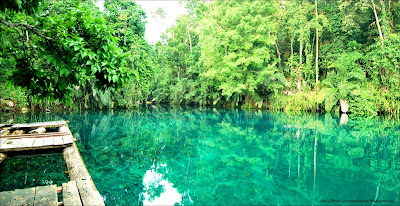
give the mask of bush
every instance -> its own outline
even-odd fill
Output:
[[[28,98],[25,92],[22,88],[18,87],[10,86],[9,87],[2,83],[0,83],[0,111],[20,111],[22,107],[27,107],[28,105]]]

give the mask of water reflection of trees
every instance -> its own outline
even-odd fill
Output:
[[[398,197],[399,161],[399,122],[382,118],[350,120],[348,125],[339,125],[339,119],[329,114],[322,115],[314,114],[291,115],[279,113],[247,112],[239,111],[155,108],[150,110],[110,112],[89,112],[81,114],[58,114],[58,118],[71,119],[70,128],[79,141],[79,147],[86,164],[107,204],[114,205],[125,205],[138,204],[142,200],[140,195],[145,189],[142,183],[144,174],[155,164],[158,173],[171,182],[183,196],[181,203],[188,204],[238,205],[267,204],[296,205],[321,204],[319,199],[393,199]],[[157,187],[151,188],[153,198],[160,195]]]
[[[350,121],[349,126],[338,126],[339,120],[329,115],[297,115],[289,116],[281,114],[273,114],[242,112],[220,112],[220,115],[208,111],[202,121],[192,121],[194,125],[190,125],[190,121],[183,124],[176,124],[174,127],[187,132],[184,142],[191,142],[192,147],[181,143],[179,149],[183,149],[167,156],[173,157],[167,163],[169,168],[174,168],[174,172],[165,176],[170,180],[183,192],[190,188],[195,204],[306,204],[319,203],[320,199],[334,198],[343,199],[370,199],[376,197],[378,185],[380,199],[390,199],[396,197],[396,187],[399,176],[399,152],[398,123],[394,121],[376,120]],[[176,139],[171,136],[166,138],[166,151],[176,151]],[[193,137],[192,132],[187,127],[196,128],[200,131],[198,137]]]

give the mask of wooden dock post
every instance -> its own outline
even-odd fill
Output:
[[[92,179],[82,159],[77,147],[74,142],[70,147],[65,148],[63,152],[63,156],[68,169],[68,173],[71,180],[76,181],[76,183],[83,205],[105,205],[103,199],[100,194],[96,188]]]

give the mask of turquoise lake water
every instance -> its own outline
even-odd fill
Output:
[[[70,121],[69,126],[75,137],[82,156],[97,187],[108,205],[278,205],[399,205],[400,180],[399,125],[398,121],[381,118],[350,120],[347,125],[339,125],[340,119],[332,114],[302,114],[290,115],[283,113],[272,113],[257,111],[241,111],[206,109],[191,109],[154,108],[135,111],[107,111],[74,113],[26,114],[15,119],[16,123],[65,119]]]

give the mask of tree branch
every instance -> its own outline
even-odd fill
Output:
[[[10,28],[14,29],[22,27],[26,29],[31,31],[37,35],[47,40],[53,40],[53,38],[43,35],[43,32],[47,32],[48,31],[44,31],[37,28],[35,26],[23,23],[12,23],[8,22],[3,19],[0,18],[0,23],[4,24],[5,25]]]

